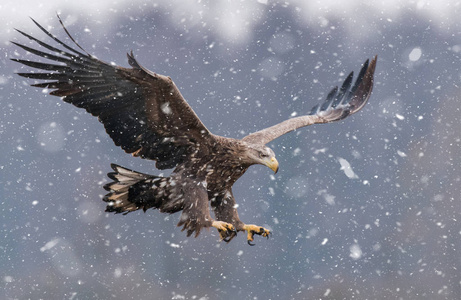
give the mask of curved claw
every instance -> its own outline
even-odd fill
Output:
[[[260,235],[264,237],[269,238],[269,237],[272,233],[268,230],[262,227],[254,225],[249,225],[245,224],[244,226],[244,230],[248,232],[247,237],[247,242],[250,246],[254,246],[255,244],[253,243],[254,239],[254,235]]]
[[[238,232],[237,230],[234,226],[234,229],[230,231],[234,234],[235,234],[236,237]]]
[[[227,230],[226,233],[227,236],[221,239],[225,242],[228,243],[236,236],[237,236],[237,232],[234,228],[234,230]]]
[[[220,221],[213,221],[212,225],[210,226],[217,228],[218,231],[221,238],[221,240],[225,241],[227,243],[231,241],[237,234],[237,230],[235,228],[232,224]]]

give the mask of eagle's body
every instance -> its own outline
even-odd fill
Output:
[[[154,160],[158,169],[175,169],[168,178],[140,173],[112,164],[114,172],[107,174],[113,181],[103,187],[110,192],[102,199],[108,203],[106,212],[127,213],[136,210],[154,208],[166,213],[182,212],[178,226],[183,226],[189,237],[193,232],[197,236],[202,228],[216,227],[224,241],[230,241],[238,231],[247,231],[250,245],[255,233],[267,237],[270,232],[263,227],[245,224],[239,218],[231,188],[252,164],[262,164],[277,172],[278,164],[274,152],[265,145],[278,137],[295,129],[317,123],[325,123],[340,120],[360,110],[367,102],[373,86],[373,76],[376,64],[376,57],[370,62],[365,62],[356,81],[352,86],[353,72],[348,76],[340,89],[334,88],[321,106],[314,107],[309,114],[288,120],[249,135],[240,140],[214,135],[208,130],[185,100],[171,78],[150,71],[138,64],[132,53],[127,55],[131,69],[108,64],[95,58],[80,47],[62,25],[69,37],[84,53],[71,48],[34,21],[37,26],[56,42],[66,49],[65,51],[45,43],[19,30],[20,33],[51,52],[45,52],[16,43],[20,47],[31,53],[58,63],[44,63],[18,59],[13,60],[34,68],[47,71],[40,73],[17,73],[21,76],[44,81],[32,85],[38,87],[52,89],[51,95],[60,96],[64,101],[85,109],[100,120],[115,144],[134,156]],[[209,201],[214,212],[215,220],[210,216]]]
[[[109,202],[106,211],[120,213],[127,213],[141,208],[145,211],[150,208],[155,208],[163,212],[172,213],[183,211],[183,219],[190,216],[190,208],[195,208],[200,204],[204,205],[203,211],[208,209],[208,202],[197,203],[187,197],[191,193],[197,193],[206,194],[216,213],[226,214],[221,207],[227,208],[232,201],[232,210],[235,203],[232,196],[232,186],[246,171],[252,165],[242,158],[248,147],[245,142],[239,140],[217,136],[213,136],[216,140],[209,149],[208,153],[195,152],[183,163],[177,166],[170,177],[160,177],[139,173],[113,164],[114,173],[109,173],[109,177],[115,181],[104,186],[107,191],[114,191],[104,196],[104,201]],[[194,226],[197,236],[202,227],[210,227],[212,222],[210,215],[205,214],[200,222],[200,227]],[[243,230],[244,224],[238,220],[237,210],[227,219],[238,230]],[[188,224],[180,223],[180,225],[187,225],[183,228],[188,230],[188,235],[193,232]],[[237,218],[233,217],[234,213]]]

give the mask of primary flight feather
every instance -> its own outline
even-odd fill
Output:
[[[67,35],[80,50],[70,47],[49,32],[37,22],[32,20],[44,33],[65,50],[57,48],[19,30],[21,34],[41,46],[45,51],[39,50],[14,42],[19,47],[33,54],[51,61],[46,63],[14,58],[13,60],[41,71],[17,73],[23,77],[42,81],[31,86],[50,89],[52,95],[61,97],[64,101],[84,109],[99,119],[116,145],[135,156],[155,161],[158,169],[175,169],[168,178],[140,173],[112,164],[113,172],[107,174],[113,181],[103,187],[109,192],[103,199],[107,204],[106,211],[125,214],[136,210],[154,208],[167,214],[182,211],[178,225],[190,235],[198,236],[202,228],[214,227],[218,230],[222,240],[228,242],[234,238],[239,231],[246,231],[248,244],[252,245],[255,234],[269,237],[270,231],[260,226],[243,223],[238,216],[236,203],[232,193],[232,186],[252,164],[262,164],[277,172],[278,164],[274,153],[266,144],[284,134],[304,126],[341,120],[358,111],[368,102],[373,86],[373,78],[377,57],[365,62],[354,84],[352,71],[340,88],[334,88],[323,103],[315,107],[306,115],[290,119],[273,126],[251,134],[240,140],[213,135],[205,126],[185,100],[171,78],[150,71],[140,65],[132,53],[127,55],[131,68],[124,68],[101,61],[85,51],[72,37],[59,19]],[[210,216],[209,201],[214,212],[215,220]]]

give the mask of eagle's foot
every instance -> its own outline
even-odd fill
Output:
[[[237,235],[237,232],[235,228],[232,224],[220,221],[213,221],[212,223],[212,227],[215,227],[218,231],[222,241],[229,242]]]
[[[269,237],[271,234],[271,232],[263,227],[250,224],[251,225],[245,225],[244,224],[243,229],[248,232],[247,237],[248,244],[251,246],[252,246],[256,245],[252,243],[254,239],[254,235],[256,234],[265,237],[269,238]]]

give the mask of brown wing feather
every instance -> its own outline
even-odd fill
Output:
[[[64,101],[85,109],[103,123],[107,132],[116,144],[128,153],[148,159],[156,160],[158,169],[172,168],[183,161],[190,153],[197,151],[198,144],[203,148],[213,142],[213,136],[203,124],[182,96],[177,87],[170,78],[150,71],[139,65],[132,53],[128,55],[128,61],[132,68],[123,68],[106,63],[89,54],[78,51],[65,44],[33,20],[37,26],[57,43],[67,50],[62,50],[43,42],[21,31],[17,31],[51,52],[46,52],[16,43],[16,45],[31,53],[59,64],[46,63],[17,59],[12,60],[46,72],[32,73],[18,73],[18,75],[28,78],[47,81],[32,86],[52,89],[51,95],[63,97]],[[69,36],[73,42],[84,51],[70,35]],[[68,33],[63,24],[64,30]]]
[[[242,139],[248,143],[261,144],[265,144],[287,133],[299,128],[313,124],[326,123],[341,120],[358,111],[366,104],[371,94],[373,86],[373,78],[377,60],[376,55],[371,62],[367,60],[364,64],[353,86],[352,87],[353,72],[351,72],[344,82],[340,90],[336,87],[329,93],[325,101],[322,105],[315,106],[308,115],[293,118],[249,135]]]

